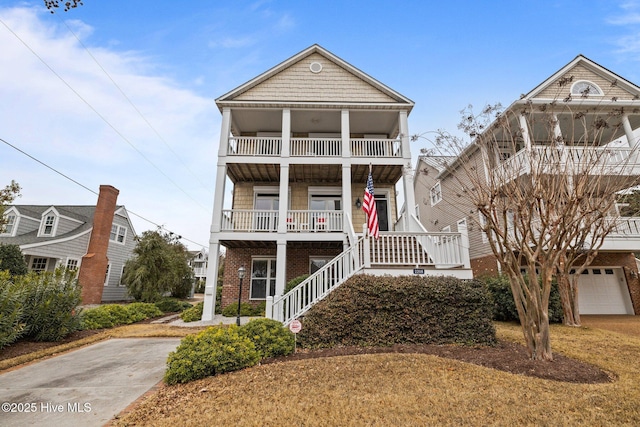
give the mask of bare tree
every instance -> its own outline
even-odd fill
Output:
[[[68,1],[61,1],[64,8],[63,10],[66,12],[73,8],[83,5],[83,0],[72,0]],[[46,7],[51,13],[55,13],[53,12],[60,7],[61,0],[43,0]]]
[[[433,150],[446,162],[440,175],[452,177],[458,193],[465,195],[452,207],[480,215],[469,217],[486,233],[487,241],[503,272],[508,276],[530,357],[539,360],[551,360],[548,308],[553,276],[558,278],[565,320],[569,324],[579,324],[577,280],[583,269],[593,261],[605,238],[616,226],[614,207],[617,192],[636,183],[634,148],[622,147],[618,143],[622,126],[619,112],[590,109],[573,111],[569,102],[549,104],[517,103],[502,113],[500,105],[488,106],[477,116],[470,107],[462,111],[463,119],[458,127],[471,137],[471,143],[442,131],[435,139]]]

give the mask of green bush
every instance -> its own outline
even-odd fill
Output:
[[[204,306],[204,302],[199,302],[192,307],[183,311],[180,315],[181,319],[185,322],[190,322],[197,321],[201,320]]]
[[[24,275],[28,273],[28,267],[19,245],[4,244],[0,244],[0,272],[7,270],[11,276]]]
[[[253,319],[246,324],[240,327],[239,334],[251,340],[254,344],[256,349],[260,354],[262,358],[274,357],[293,353],[294,349],[294,335],[278,321],[270,319]]]
[[[253,306],[248,303],[242,302],[240,308],[240,315],[248,317],[264,315],[266,303],[262,303],[258,306],[254,308]],[[222,315],[226,317],[237,317],[238,307],[237,301],[226,306],[222,311]]]
[[[350,279],[309,310],[304,317],[302,330],[298,335],[299,343],[306,347],[330,347],[340,345],[375,346],[386,346],[396,344],[426,343],[437,344],[457,343],[468,344],[496,344],[496,339],[492,316],[492,299],[484,284],[475,280],[463,280],[452,277],[420,276],[407,276],[401,277],[357,275]]]
[[[16,276],[15,281],[25,289],[24,310],[22,316],[23,321],[27,326],[26,335],[35,341],[58,341],[80,328],[79,310],[77,308],[81,301],[81,289],[77,281],[75,271],[64,269],[58,269],[54,272],[42,272],[38,273],[32,272],[24,276]]]
[[[161,316],[163,314],[161,310],[152,303],[132,303],[127,305],[113,304],[108,304],[84,310],[81,316],[81,321],[82,329],[100,329],[129,324],[150,318]]]
[[[506,275],[492,277],[486,277],[481,279],[486,285],[492,297],[494,303],[493,308],[493,319],[499,321],[520,321],[515,304],[510,284],[509,279]],[[549,321],[552,323],[561,323],[563,314],[561,302],[557,284],[554,279],[550,295],[549,306]]]
[[[284,290],[284,294],[288,294],[287,293],[309,277],[309,274],[305,274],[290,280],[286,285]]]
[[[261,358],[252,341],[238,333],[238,328],[234,325],[225,328],[217,327],[211,327],[195,335],[189,335],[182,340],[176,351],[169,354],[164,380],[168,384],[184,383],[198,379],[237,370],[257,364]]]
[[[192,304],[186,301],[173,298],[163,298],[162,300],[155,302],[156,307],[157,307],[164,313],[172,313],[181,312],[187,309],[192,307]]]
[[[0,349],[14,342],[18,339],[25,333],[26,325],[22,319],[23,307],[23,302],[25,298],[25,292],[23,288],[10,279],[10,272],[6,271],[0,271]]]

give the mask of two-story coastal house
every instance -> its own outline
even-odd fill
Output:
[[[462,152],[468,164],[477,164],[474,170],[486,180],[503,180],[506,184],[527,176],[534,168],[543,172],[546,164],[564,157],[564,165],[570,165],[576,173],[587,173],[581,167],[591,161],[597,162],[599,176],[590,177],[592,185],[603,185],[612,194],[637,183],[640,172],[638,153],[640,118],[640,87],[580,55],[507,108],[500,118],[509,122],[497,128],[501,133],[510,128],[514,135],[496,134],[491,136],[492,146],[479,147],[483,138],[478,138]],[[499,274],[499,265],[489,246],[491,236],[481,230],[482,216],[465,198],[466,192],[473,191],[473,185],[463,185],[467,179],[462,168],[455,166],[460,157],[425,155],[418,158],[414,183],[422,223],[428,230],[455,231],[462,225],[469,231],[471,265],[476,276]],[[632,253],[640,251],[640,218],[618,218],[614,230],[607,236],[595,259],[579,277],[579,306],[581,314],[640,314],[640,284],[637,261]],[[491,125],[482,135],[497,131]],[[571,167],[562,169],[571,175]]]
[[[125,207],[116,205],[117,190],[109,186],[101,186],[98,204],[91,206],[69,205],[9,205],[4,213],[7,223],[0,232],[0,244],[12,244],[19,245],[30,271],[53,271],[60,266],[79,271],[79,280],[83,290],[83,302],[95,304],[104,301],[117,301],[127,299],[126,287],[120,282],[125,262],[130,258],[135,244],[135,232]]]
[[[287,322],[300,315],[337,285],[356,273],[391,274],[443,274],[471,277],[464,233],[427,233],[413,214],[415,203],[409,143],[408,116],[414,105],[412,101],[317,45],[313,45],[216,100],[222,119],[209,253],[218,254],[222,245],[226,250],[222,307],[238,300],[255,304],[267,301],[267,316]],[[365,215],[361,208],[366,181],[371,169],[380,230],[380,239],[369,238],[363,227]],[[206,284],[203,320],[210,320],[213,315],[218,263],[217,257],[210,260]],[[305,274],[312,275],[288,294],[283,296],[287,281]],[[399,219],[397,212],[402,201],[411,208]],[[246,270],[241,294],[238,270],[241,266]],[[231,200],[225,200],[229,182],[232,186]]]

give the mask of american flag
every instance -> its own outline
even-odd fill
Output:
[[[374,189],[372,175],[369,171],[366,187],[364,192],[362,209],[367,215],[367,223],[369,235],[373,236],[374,238],[378,239],[379,235],[379,227],[376,204],[374,196]]]

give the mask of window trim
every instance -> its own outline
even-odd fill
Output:
[[[109,286],[109,282],[111,273],[111,263],[108,263],[107,266],[105,274],[104,286]]]
[[[251,258],[251,268],[249,276],[249,301],[266,301],[266,299],[269,295],[271,277],[269,273],[271,272],[271,260],[276,262],[275,268],[277,273],[277,257],[273,256],[257,256]],[[253,273],[254,261],[267,261],[267,268],[266,277],[262,278],[255,278],[258,279],[264,279],[267,281],[266,285],[265,294],[265,298],[261,298],[253,297],[253,279],[254,281]],[[275,280],[275,275],[273,279]]]
[[[592,96],[599,97],[603,97],[604,95],[604,91],[594,82],[589,80],[581,79],[572,84],[570,91],[571,95],[583,96],[586,94],[584,94],[580,91],[575,90],[577,85],[581,83],[586,83],[591,86],[595,88],[598,92],[599,93],[587,93],[586,96],[588,97]]]
[[[45,257],[32,257],[30,261],[30,265],[29,270],[37,272],[46,271],[49,265],[49,258]],[[44,267],[41,269],[34,269],[34,265],[36,262],[36,260],[44,260]]]
[[[14,211],[8,211],[4,213],[4,218],[7,223],[3,225],[0,231],[0,236],[10,236],[12,237],[16,235],[19,219],[19,215]],[[8,219],[13,218],[13,223],[10,223]],[[8,226],[12,226],[11,227],[10,231],[6,231]]]
[[[441,201],[442,201],[442,190],[441,181],[438,181],[431,187],[430,192],[430,198],[431,206],[435,206],[436,205]]]
[[[67,257],[65,264],[65,268],[68,269],[69,269],[69,262],[71,261],[75,261],[76,263],[75,268],[72,270],[77,271],[79,271],[81,260],[78,258],[71,257]]]
[[[38,237],[55,237],[59,220],[59,215],[54,209],[50,209],[45,212],[42,215],[38,232]],[[45,233],[48,226],[47,221],[49,217],[53,217],[53,221],[51,225],[51,230],[49,233]]]
[[[127,228],[124,226],[117,224],[112,224],[112,228],[110,234],[109,241],[112,242],[119,244],[124,245],[126,244]],[[124,232],[122,235],[122,241],[119,241],[118,238],[120,235],[119,231],[123,230]],[[116,237],[112,239],[112,234]],[[116,229],[114,234],[114,228]]]
[[[486,231],[484,231],[485,226],[487,221],[486,217],[481,213],[483,212],[478,212],[479,222],[481,232],[482,242],[484,243],[488,243],[489,241],[488,235]]]

